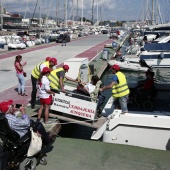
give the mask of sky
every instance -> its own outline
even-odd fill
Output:
[[[139,19],[146,17],[146,12],[150,17],[151,12],[152,11],[147,8],[146,1],[150,1],[148,0],[94,0],[94,18],[97,19],[97,16],[99,20],[110,20],[114,21],[115,20],[119,21],[124,20],[135,20]],[[37,0],[1,0],[2,2],[2,6],[4,6],[8,12],[34,12],[37,1]],[[47,15],[55,17],[56,15],[56,7],[58,3],[59,5],[59,16],[60,18],[64,18],[64,3],[66,0],[38,0],[38,3],[36,10],[36,13],[39,13],[40,9],[42,14],[47,14]],[[79,5],[78,15],[83,16],[87,18],[87,19],[91,19],[92,17],[92,4],[93,0],[78,0],[78,7]],[[159,15],[163,17],[164,22],[165,22],[169,21],[170,1],[170,0],[157,0],[160,5],[160,13]],[[68,20],[72,15],[76,15],[77,4],[77,0],[67,0],[67,7],[68,5],[67,15]],[[82,15],[82,10],[84,14]],[[98,16],[97,14],[97,10],[98,12]],[[83,5],[83,11],[82,7]]]

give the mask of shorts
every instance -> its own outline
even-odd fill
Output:
[[[52,95],[50,95],[49,98],[40,98],[40,104],[45,105],[51,105],[52,103]]]

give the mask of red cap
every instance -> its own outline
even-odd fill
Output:
[[[2,113],[6,113],[9,109],[10,106],[13,102],[13,100],[8,100],[6,103],[5,101],[0,103],[0,110]]]
[[[52,72],[50,71],[52,70],[47,67],[44,67],[42,71],[43,74],[48,73]]]
[[[57,59],[55,58],[51,58],[50,61],[51,62],[55,63],[53,64],[56,65],[57,65]]]
[[[50,61],[51,57],[46,57],[46,61]]]
[[[121,70],[120,69],[119,65],[115,64],[110,67],[110,68],[115,70],[117,71]]]
[[[67,65],[63,65],[63,68],[67,73],[69,69],[69,66]]]

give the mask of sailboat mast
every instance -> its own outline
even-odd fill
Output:
[[[1,20],[1,29],[3,29],[3,20],[2,7],[2,0],[0,0],[0,8]]]
[[[84,6],[83,5],[84,5],[84,1],[82,0],[82,13],[81,21],[81,25],[83,25],[83,10]]]
[[[65,27],[67,27],[67,0],[65,0],[64,7],[64,19]]]
[[[152,24],[153,26],[155,21],[154,14],[155,16],[154,5],[154,0],[152,0]]]
[[[59,0],[57,0],[56,3],[56,23],[58,27],[59,24]]]
[[[78,0],[77,1],[77,13],[76,11],[77,15],[76,13],[77,17],[77,21],[78,19]]]
[[[93,0],[92,5],[92,24],[93,26],[93,22],[94,12],[94,0]]]

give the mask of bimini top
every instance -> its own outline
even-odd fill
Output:
[[[147,51],[161,51],[159,52],[165,51],[169,51],[170,53],[170,43],[149,43],[144,45],[144,49]]]

